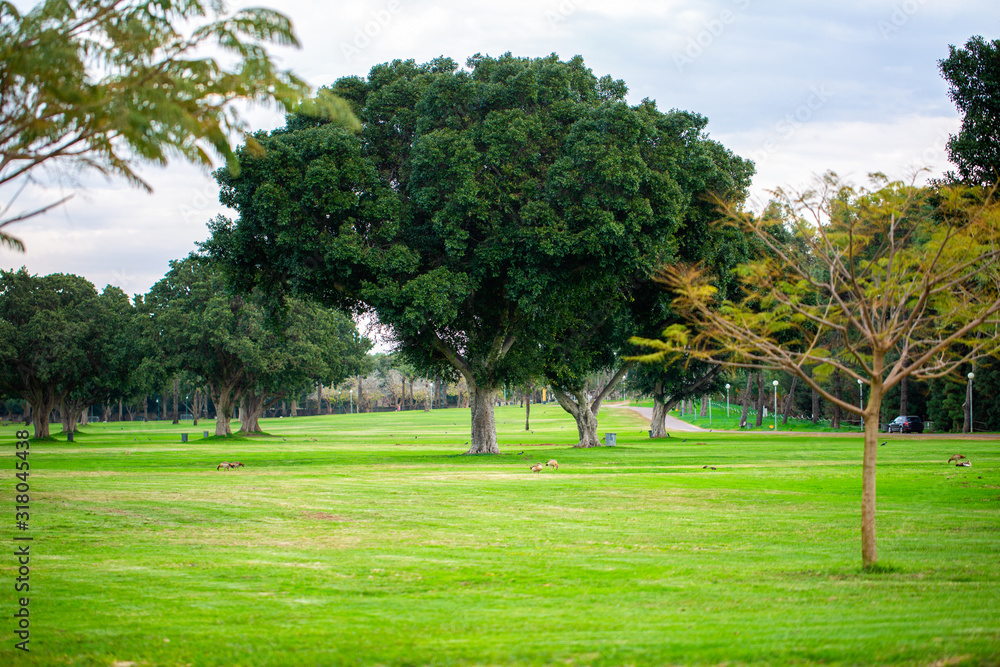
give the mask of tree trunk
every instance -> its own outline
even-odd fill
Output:
[[[700,414],[699,416],[703,418],[708,416],[708,410],[709,396],[703,396],[701,400]]]
[[[970,402],[968,396],[968,388],[966,394],[966,399],[962,406],[963,412],[963,422],[962,433],[970,433]]]
[[[143,418],[144,422],[148,422],[148,397],[143,395]]]
[[[35,434],[34,439],[50,437],[49,418],[49,414],[50,410],[40,409],[33,409],[31,419]]]
[[[255,390],[249,390],[244,392],[240,399],[240,431],[245,434],[259,434],[264,432],[259,425],[259,421],[266,407],[263,396],[257,394]]]
[[[751,399],[751,388],[754,375],[753,373],[748,373],[746,388],[742,397],[742,410],[739,425],[741,429],[746,428],[748,415]]]
[[[471,413],[471,436],[470,447],[466,454],[499,454],[500,452],[497,444],[494,411],[496,396],[496,389],[477,386],[470,382],[469,386]]]
[[[811,390],[812,408],[812,422],[815,426],[820,418],[820,396],[818,391],[814,389]]]
[[[900,382],[900,393],[899,414],[904,416],[909,414],[908,401],[908,377],[904,377]]]
[[[357,387],[358,389],[357,396],[358,412],[361,412],[361,407],[363,403],[363,389],[362,378],[359,374],[357,377]]]
[[[234,399],[231,388],[226,385],[217,389],[212,388],[212,398],[215,405],[216,413],[216,423],[215,436],[227,436],[232,435],[230,423],[233,414],[234,404]]]
[[[876,464],[880,423],[878,417],[880,413],[883,391],[880,382],[871,382],[869,402],[863,416],[865,424],[864,435],[864,450],[862,480],[862,552],[863,568],[868,569],[875,565],[877,561],[876,522]]]
[[[201,407],[200,402],[200,389],[195,388],[193,395],[193,404],[192,408],[193,420],[193,425],[197,427],[200,414]]]
[[[831,422],[831,427],[835,429],[839,429],[841,424],[841,409],[838,404],[834,404]],[[841,393],[841,380],[838,373],[834,373],[833,380],[833,396],[839,400],[842,400]]]
[[[118,422],[122,422],[123,420],[123,407],[122,402],[120,399],[118,402]]]
[[[75,433],[81,417],[87,406],[75,401],[64,399],[62,400],[59,409],[63,432],[68,433]]]
[[[763,387],[763,373],[758,371],[756,375],[757,383],[756,419],[755,424],[756,427],[761,427],[763,422],[763,410],[765,402],[765,397]]]
[[[787,426],[787,422],[794,403],[794,396],[798,380],[798,376],[794,375],[793,374],[791,386],[784,402],[783,409],[783,417],[782,424]]]
[[[173,417],[172,424],[179,424],[179,378],[174,376],[173,383]]]
[[[45,438],[50,437],[50,415],[55,405],[60,402],[62,397],[54,395],[53,391],[49,389],[38,389],[26,395],[25,399],[30,405],[30,416],[36,438]]]
[[[588,403],[585,391],[581,389],[573,392],[562,391],[553,387],[553,393],[559,403],[575,420],[578,430],[579,440],[574,446],[578,448],[589,448],[601,446],[597,433],[597,419]]]
[[[531,393],[532,392],[528,391],[523,394],[524,403],[526,412],[525,430],[528,431],[530,430],[530,409],[532,397]]]
[[[654,394],[653,399],[654,403],[652,415],[650,423],[650,436],[653,438],[661,438],[666,436],[665,425],[665,418],[668,412],[668,408],[662,399],[662,395],[658,394]]]

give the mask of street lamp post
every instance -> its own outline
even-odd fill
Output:
[[[860,396],[859,401],[859,406],[863,413],[864,406],[863,403],[863,383],[860,377],[857,381],[859,388],[859,392]],[[862,413],[861,420],[861,424],[863,430],[864,428],[864,418]]]
[[[725,386],[726,390],[727,410],[727,420],[729,416],[729,391],[731,386],[728,382]]]
[[[779,382],[775,379],[772,383],[774,387],[774,430],[777,431],[777,390]]]
[[[969,372],[967,376],[968,378],[968,383],[967,396],[969,407],[969,432],[974,433],[973,397],[972,385],[974,376],[974,372]]]

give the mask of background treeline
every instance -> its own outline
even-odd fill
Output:
[[[302,397],[361,373],[371,344],[347,316],[302,300],[289,300],[282,312],[273,312],[252,295],[230,294],[221,275],[208,263],[195,257],[172,262],[170,272],[147,293],[130,299],[118,288],[109,286],[99,293],[87,279],[68,274],[30,275],[25,270],[0,272],[0,395],[4,400],[5,416],[33,424],[36,438],[49,436],[51,419],[58,419],[67,433],[89,419],[193,419],[216,417],[216,435],[229,434],[229,420],[238,414],[243,432],[259,432],[258,418],[281,410],[290,412]]]

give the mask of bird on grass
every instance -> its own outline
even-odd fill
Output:
[[[716,470],[716,468],[717,467],[705,465],[707,466],[703,466],[703,469],[707,469]]]
[[[518,455],[523,455],[524,453],[524,451],[520,451],[522,452],[518,452]]]
[[[961,460],[967,458],[963,455],[959,454],[953,454],[948,460],[948,462],[953,462]]]
[[[966,460],[956,463],[956,467],[971,467],[971,463],[969,460]]]
[[[683,439],[682,442],[687,442],[687,439]]]
[[[881,444],[880,442],[880,446],[883,446],[887,444],[887,441],[883,441]]]
[[[545,467],[553,467],[554,469],[558,469],[559,467],[558,461],[554,459],[550,459],[545,465],[547,466]]]
[[[530,467],[530,471],[537,473],[541,471],[542,470],[544,466],[540,463],[536,463]]]

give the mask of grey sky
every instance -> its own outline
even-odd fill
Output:
[[[860,181],[870,171],[882,171],[894,178],[908,178],[917,167],[928,167],[936,174],[948,168],[943,148],[948,133],[957,130],[958,119],[936,66],[951,44],[962,45],[973,35],[1000,37],[1000,6],[995,1],[927,0],[808,2],[750,0],[682,1],[622,0],[612,3],[593,0],[483,1],[377,0],[336,4],[305,0],[262,2],[292,16],[303,49],[279,51],[282,62],[318,87],[346,75],[365,75],[372,65],[398,58],[426,61],[443,54],[461,63],[474,53],[540,56],[555,52],[565,60],[579,53],[597,76],[609,74],[628,83],[631,103],[649,96],[663,109],[683,108],[709,117],[708,133],[737,153],[758,162],[753,194],[759,199],[776,186],[801,186],[828,168]],[[192,166],[143,170],[156,191],[151,195],[130,189],[124,184],[87,176],[70,204],[10,230],[27,243],[26,255],[0,250],[4,268],[26,267],[33,273],[69,272],[85,276],[97,285],[116,284],[131,294],[144,292],[167,271],[169,260],[186,256],[207,233],[205,222],[222,212],[212,177]],[[255,127],[273,128],[283,122],[278,114],[258,109],[250,111]],[[65,183],[29,193],[32,201],[52,200],[73,190]]]

